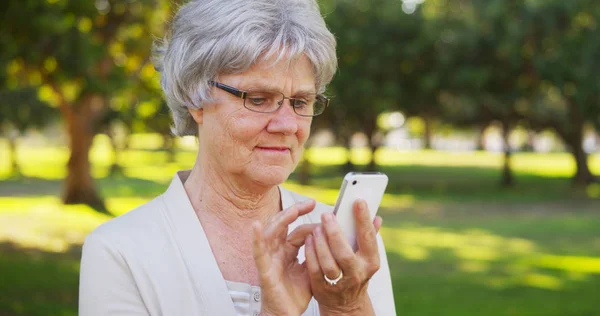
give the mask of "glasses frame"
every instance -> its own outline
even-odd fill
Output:
[[[279,106],[272,111],[267,112],[257,111],[249,108],[245,106],[245,102],[249,91],[244,91],[215,81],[209,80],[208,84],[231,94],[244,100],[243,104],[245,108],[251,111],[258,113],[273,113],[279,110],[283,104],[285,99],[290,100],[290,104],[293,104],[293,101],[297,98],[288,97],[281,93],[283,99],[278,102]],[[309,115],[303,114],[299,114],[294,106],[292,106],[293,111],[298,115],[304,117],[314,117],[322,114],[326,110],[329,105],[329,98],[321,94],[316,94],[316,98],[325,105],[322,112],[317,114]]]

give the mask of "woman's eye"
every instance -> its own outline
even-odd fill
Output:
[[[247,99],[251,102],[252,105],[259,106],[265,104],[266,100],[265,98],[258,98],[254,97],[256,98],[251,98]]]
[[[301,99],[294,99],[294,107],[299,108],[303,108],[307,106],[308,105],[306,101]]]

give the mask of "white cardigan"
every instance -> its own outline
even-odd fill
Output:
[[[235,316],[235,310],[224,279],[215,260],[203,229],[195,214],[184,188],[182,180],[186,175],[180,171],[174,177],[166,192],[149,202],[123,215],[104,223],[87,236],[83,248],[80,270],[79,315],[216,315]],[[368,291],[377,315],[395,315],[395,310],[390,273],[383,243],[378,235],[381,263],[381,268],[370,281]],[[315,210],[292,223],[289,228],[290,232],[299,225],[307,223],[319,223],[321,213],[332,211],[332,207],[318,202]],[[283,209],[308,198],[280,187]],[[319,315],[317,301],[313,298],[303,316]],[[300,262],[304,261],[304,250],[300,249],[298,257]]]

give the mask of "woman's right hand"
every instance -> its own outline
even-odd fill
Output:
[[[253,224],[253,251],[255,263],[259,273],[262,296],[261,315],[300,315],[306,310],[312,296],[308,272],[305,264],[299,264],[297,259],[298,251],[305,241],[305,237],[312,233],[317,224],[311,224],[301,225],[288,235],[288,225],[295,221],[298,217],[311,212],[315,206],[315,200],[309,200],[297,204],[279,213],[272,218],[264,229],[258,221]]]

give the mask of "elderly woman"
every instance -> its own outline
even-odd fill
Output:
[[[358,249],[355,253],[342,234],[330,207],[280,187],[296,167],[309,134],[312,119],[325,111],[329,101],[322,94],[337,68],[334,37],[327,29],[314,0],[203,0],[190,2],[180,8],[174,20],[172,34],[157,51],[158,68],[162,73],[161,83],[174,119],[174,131],[179,135],[197,135],[199,142],[197,158],[192,170],[177,172],[166,192],[148,203],[100,226],[86,238],[81,261],[79,315],[395,315],[389,270],[382,240],[377,234],[382,221],[378,216],[372,223],[365,203],[359,200],[354,209],[358,233]]]

